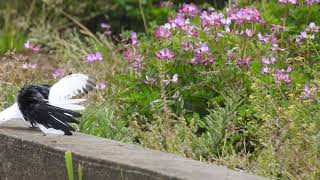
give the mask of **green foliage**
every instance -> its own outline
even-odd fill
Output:
[[[266,84],[260,81],[256,81],[252,86],[253,92],[250,98],[251,101],[258,117],[261,117],[262,121],[261,127],[257,134],[259,137],[260,142],[264,147],[257,159],[258,170],[261,174],[275,177],[280,176],[288,178],[304,178],[311,179],[319,174],[319,167],[320,167],[318,154],[320,145],[318,140],[320,124],[319,121],[320,109],[318,97],[313,101],[307,101],[301,102],[301,100],[288,92],[286,99],[281,98],[279,93],[273,95],[272,89],[268,88]],[[272,171],[265,171],[271,167]]]
[[[72,157],[72,153],[70,151],[66,151],[68,152],[65,152],[65,159],[68,176],[68,179],[70,180],[74,180],[74,175],[73,166]]]
[[[134,140],[133,139],[131,130],[126,127],[126,121],[124,121],[120,119],[115,115],[114,111],[114,107],[107,103],[103,103],[105,104],[98,104],[90,106],[89,106],[84,114],[83,118],[80,123],[79,127],[81,132],[98,136],[111,139],[130,143]]]
[[[74,180],[74,175],[73,162],[72,153],[70,151],[66,151],[65,154],[65,159],[67,171],[68,176],[68,180]],[[83,172],[81,164],[78,164],[78,180],[82,180],[83,178]]]
[[[99,89],[94,95],[90,96],[88,106],[78,127],[80,132],[129,143],[138,143],[147,147],[177,154],[198,160],[220,164],[276,179],[317,179],[320,175],[320,133],[320,112],[319,100],[320,73],[320,48],[319,33],[314,33],[314,38],[308,37],[297,44],[296,40],[312,21],[319,26],[320,22],[319,5],[307,6],[300,0],[298,5],[280,4],[276,1],[241,1],[238,7],[258,7],[264,22],[245,22],[241,26],[232,20],[229,33],[224,26],[215,26],[205,29],[199,16],[191,17],[189,22],[199,34],[196,35],[182,27],[170,29],[170,38],[154,37],[158,26],[175,17],[176,11],[184,1],[169,1],[165,3],[149,0],[134,1],[130,0],[112,1],[110,6],[102,6],[105,1],[78,2],[73,0],[61,1],[38,1],[34,4],[12,4],[22,12],[30,12],[19,28],[21,32],[12,27],[18,27],[13,19],[20,19],[21,15],[5,5],[0,6],[5,11],[15,12],[0,18],[0,24],[6,26],[0,32],[5,32],[0,43],[0,51],[22,47],[27,35],[29,40],[41,46],[42,52],[53,54],[57,60],[53,62],[54,67],[61,67],[70,72],[84,72],[98,78],[98,83],[106,81],[107,89]],[[8,107],[15,99],[15,94],[23,82],[52,82],[39,76],[48,72],[25,70],[18,68],[23,63],[10,53],[0,72],[0,97],[1,107]],[[98,27],[100,22],[106,21],[113,26],[113,32],[120,32],[124,29],[133,29],[147,32],[138,34],[138,44],[133,44],[130,32],[124,32],[120,35],[122,42],[117,41],[115,37],[104,35]],[[204,55],[205,60],[212,58],[210,62],[195,62],[196,52],[204,43],[210,49]],[[104,61],[91,63],[84,62],[87,53],[101,52]],[[160,59],[155,56],[163,48],[167,48],[174,54],[174,58]],[[267,65],[272,71],[268,73],[261,72],[266,65],[261,62],[262,57],[275,57],[275,62]],[[69,178],[73,175],[71,153],[66,159]],[[257,39],[258,33],[275,38],[266,42]],[[220,12],[227,16],[223,0],[220,4],[214,1]],[[200,7],[206,9],[211,5],[199,0]],[[277,79],[278,72],[284,73],[282,79],[288,75],[289,80]],[[247,65],[240,62],[249,56],[251,62]],[[188,49],[181,45],[189,42],[193,49]],[[253,32],[252,36],[245,34],[248,30]],[[137,69],[136,61],[142,62]],[[82,174],[80,165],[78,172]]]
[[[227,141],[233,141],[231,132],[228,132],[228,129],[232,124],[235,125],[237,110],[240,104],[241,104],[241,100],[239,95],[233,95],[232,91],[228,97],[224,95],[225,101],[224,107],[222,107],[217,104],[213,108],[208,110],[209,114],[205,116],[201,123],[200,127],[205,129],[206,133],[201,136],[197,142],[198,148],[201,152],[197,152],[198,156],[207,157],[220,157],[224,153],[233,150],[232,144],[228,144],[231,143]],[[225,147],[229,145],[231,147]]]
[[[7,32],[3,31],[0,31],[0,54],[7,52],[7,50],[15,50],[19,51],[22,49],[23,45],[26,41],[26,36],[22,33],[11,31]]]

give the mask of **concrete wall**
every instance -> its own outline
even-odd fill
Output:
[[[251,180],[255,179],[259,180],[263,178],[230,170],[222,166],[217,166],[179,157],[175,155],[143,148],[139,146],[126,144],[79,133],[76,133],[72,136],[44,136],[40,131],[28,128],[23,122],[16,120],[0,125],[0,180],[16,180],[31,179],[60,180],[67,179],[67,175],[64,158],[65,151],[72,151],[73,155],[73,161],[76,171],[79,162],[83,167],[84,180],[98,180],[102,179],[107,180],[131,180],[172,179],[209,180],[216,179],[221,180],[228,179]]]

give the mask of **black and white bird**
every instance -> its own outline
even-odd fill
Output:
[[[11,119],[21,119],[30,123],[34,127],[38,127],[44,134],[57,134],[72,135],[72,131],[76,130],[68,123],[79,123],[76,119],[82,116],[78,111],[86,109],[80,103],[85,101],[85,99],[75,98],[87,93],[96,88],[95,79],[83,74],[72,74],[63,78],[55,84],[51,86],[49,85],[28,85],[23,87],[18,94],[16,101],[13,105],[0,113],[0,124]]]

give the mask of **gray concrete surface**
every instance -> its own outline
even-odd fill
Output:
[[[84,180],[118,180],[148,180],[155,179],[160,180],[169,179],[173,180],[177,179],[196,180],[262,180],[263,178],[227,169],[227,167],[211,165],[192,160],[179,157],[175,155],[148,149],[135,145],[125,144],[118,142],[93,136],[77,133],[72,136],[44,136],[40,131],[28,128],[24,123],[18,120],[16,120],[0,125],[0,180],[19,180],[30,179],[60,180],[67,179],[64,155],[64,151],[72,151],[75,169],[79,163],[83,166]]]

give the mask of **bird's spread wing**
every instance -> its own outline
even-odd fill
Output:
[[[94,89],[96,85],[95,83],[95,79],[86,75],[82,74],[73,74],[63,78],[55,84],[50,88],[49,98],[48,99],[50,104],[56,106],[66,109],[73,110],[84,110],[84,107],[77,104],[86,100],[84,99],[70,99],[83,94],[87,94],[89,90],[90,91]]]
[[[63,78],[55,84],[50,88],[49,98],[49,102],[59,101],[62,100],[66,100],[82,94],[87,94],[88,92],[89,91],[94,89],[96,85],[95,83],[95,79],[86,75],[82,74],[73,74]]]
[[[58,107],[51,105],[45,97],[44,91],[42,90],[46,87],[30,85],[32,86],[27,86],[22,89],[19,94],[17,99],[19,108],[23,115],[25,120],[29,121],[31,124],[36,125],[38,124],[43,126],[48,129],[52,129],[59,130],[63,131],[66,135],[72,135],[71,131],[75,130],[67,123],[78,123],[78,121],[74,118],[81,117],[80,113]]]

